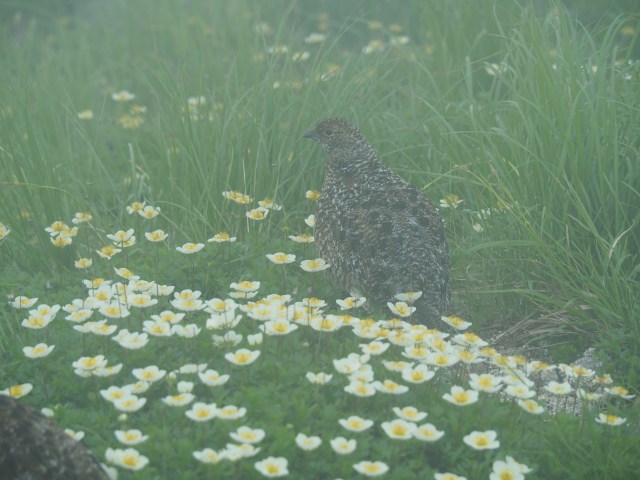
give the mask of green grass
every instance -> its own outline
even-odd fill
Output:
[[[568,6],[482,0],[473,8],[454,2],[363,3],[267,2],[39,2],[4,5],[0,47],[0,221],[12,230],[0,243],[0,288],[8,296],[27,295],[49,305],[87,296],[72,260],[86,256],[95,258],[89,276],[115,277],[112,268],[126,265],[147,280],[203,291],[203,298],[227,297],[231,281],[262,280],[260,295],[283,292],[281,270],[263,256],[278,251],[297,253],[298,260],[315,257],[313,246],[294,245],[286,236],[310,231],[303,221],[315,209],[304,192],[321,188],[323,154],[300,135],[325,116],[342,115],[358,123],[385,163],[436,201],[452,193],[464,200],[457,209],[442,209],[453,257],[453,313],[470,320],[481,335],[511,329],[510,347],[548,346],[552,362],[571,362],[592,345],[618,384],[640,387],[640,208],[640,80],[638,15],[621,1],[588,9],[568,2]],[[381,395],[358,402],[342,392],[342,378],[318,389],[305,383],[306,370],[333,372],[331,360],[356,350],[361,342],[343,329],[322,339],[306,328],[267,343],[256,366],[231,368],[205,331],[193,341],[154,338],[146,349],[128,353],[106,338],[88,338],[82,346],[67,321],[58,319],[42,334],[20,327],[24,315],[0,304],[0,386],[34,382],[33,405],[59,405],[59,423],[88,431],[85,442],[99,454],[116,445],[117,414],[96,393],[99,388],[133,381],[122,372],[116,380],[76,377],[69,364],[84,354],[105,353],[112,363],[124,362],[124,371],[154,363],[170,371],[189,361],[232,372],[232,385],[221,393],[196,385],[198,397],[248,407],[250,424],[269,432],[261,453],[287,456],[292,471],[349,479],[352,464],[368,455],[389,463],[393,479],[414,477],[417,472],[452,470],[472,478],[486,476],[494,459],[510,455],[534,468],[537,478],[581,478],[595,470],[602,478],[620,478],[638,470],[630,449],[637,446],[636,412],[617,402],[605,405],[629,419],[626,426],[606,429],[591,420],[600,410],[589,410],[582,420],[561,416],[552,424],[488,397],[462,411],[438,399],[452,381],[460,384],[466,373],[456,370],[395,399]],[[194,461],[190,453],[209,444],[218,450],[231,426],[216,419],[210,432],[158,401],[175,387],[167,381],[149,391],[147,407],[127,420],[153,437],[139,448],[152,462],[137,478],[200,478],[212,470]],[[411,404],[430,413],[428,420],[448,433],[434,446],[387,440],[378,423],[392,418],[391,407]],[[343,434],[335,419],[355,413],[377,420],[373,431],[358,436],[358,458],[336,457],[327,445],[330,438]],[[332,301],[347,294],[293,265],[287,267],[288,291],[296,302],[311,294]],[[246,221],[245,208],[223,199],[222,191],[244,191],[257,201],[269,197],[284,207],[258,223]],[[54,248],[44,228],[59,218],[68,223],[79,210],[94,215],[68,248]],[[473,452],[459,440],[468,430],[498,429],[503,446],[497,455]],[[139,244],[105,262],[94,251],[110,242],[105,234],[134,227]],[[192,259],[174,250],[185,242],[202,242],[223,229],[239,236],[232,246],[209,244]],[[322,435],[321,451],[304,455],[291,442],[297,431]],[[215,465],[214,475],[252,478],[252,460]],[[126,213],[126,205],[142,200],[163,210],[152,222]],[[43,340],[57,347],[45,360],[26,360],[20,348]],[[169,240],[155,247],[142,234],[157,227],[169,232]],[[140,309],[124,328],[140,330],[148,315]],[[110,94],[125,88],[137,97],[129,102],[114,102]],[[256,322],[245,317],[237,329],[245,334],[257,332]],[[303,41],[313,31],[327,34],[324,43],[308,45]],[[365,55],[362,48],[379,39],[387,48]],[[144,120],[137,128],[122,128],[126,114]],[[190,116],[188,98],[206,98]],[[390,39],[408,35],[407,45],[389,46]],[[34,364],[44,364],[47,394]],[[376,379],[391,376],[374,361]],[[93,110],[92,120],[79,120],[77,112]],[[309,59],[296,62],[294,52],[309,51]],[[207,315],[187,314],[202,327]],[[400,347],[392,347],[386,357],[399,359]],[[497,75],[488,74],[492,64],[504,64]],[[269,52],[286,45],[287,53]],[[586,23],[575,21],[575,10]]]

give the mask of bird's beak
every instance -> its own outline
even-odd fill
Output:
[[[305,138],[311,139],[317,141],[318,139],[314,132],[312,131],[308,131],[304,133],[303,136]]]

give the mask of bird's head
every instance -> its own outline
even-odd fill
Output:
[[[311,130],[303,134],[303,137],[311,139],[319,143],[332,160],[341,162],[350,159],[354,159],[360,157],[364,160],[362,153],[367,153],[366,156],[375,155],[373,151],[362,135],[358,127],[344,119],[339,117],[336,117],[323,120],[319,123]]]

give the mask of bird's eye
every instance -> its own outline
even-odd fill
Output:
[[[334,133],[335,132],[331,129],[329,128],[324,130],[324,134],[327,136],[332,136]]]

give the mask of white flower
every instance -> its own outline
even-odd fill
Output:
[[[425,382],[429,380],[434,377],[435,373],[434,371],[429,369],[427,365],[421,364],[414,367],[410,366],[405,367],[401,371],[403,380],[412,383],[417,384]]]
[[[427,417],[427,413],[419,411],[413,406],[403,407],[405,408],[394,407],[393,412],[401,419],[412,422],[419,422]]]
[[[84,438],[84,432],[80,431],[71,430],[70,428],[66,428],[65,427],[64,432],[76,441],[78,442]]]
[[[355,450],[357,443],[355,439],[347,439],[343,437],[336,437],[330,441],[331,448],[337,453],[341,455],[346,455],[351,453]]]
[[[125,469],[136,471],[140,470],[146,466],[149,462],[148,458],[142,455],[134,448],[120,449],[116,449],[106,448],[105,457],[108,462]]]
[[[447,401],[456,405],[461,406],[465,406],[474,403],[478,400],[479,395],[477,391],[473,390],[465,390],[464,388],[457,386],[452,386],[450,393],[444,394],[442,398]]]
[[[313,384],[322,385],[328,383],[333,377],[333,375],[321,372],[319,373],[307,372],[306,377],[309,382]]]
[[[235,282],[230,284],[230,289],[235,290],[241,292],[253,292],[257,291],[260,287],[260,281],[248,281],[246,280],[236,283]]]
[[[180,252],[180,253],[187,254],[197,253],[198,252],[204,248],[204,244],[200,243],[194,243],[188,242],[190,243],[186,243],[180,247],[176,247],[176,250]]]
[[[357,297],[351,296],[344,299],[337,299],[336,302],[341,309],[342,310],[346,310],[359,307],[363,305],[366,301],[366,297]]]
[[[496,449],[500,446],[500,442],[496,439],[497,437],[497,432],[490,430],[482,432],[480,431],[475,431],[463,437],[463,441],[468,445],[476,450]]]
[[[398,439],[405,440],[411,438],[416,427],[415,423],[408,422],[402,419],[396,419],[389,422],[383,422],[381,425],[382,428],[388,436],[392,439]]]
[[[317,436],[308,436],[300,432],[295,439],[297,446],[303,450],[308,451],[314,450],[320,446],[322,442],[321,438]]]
[[[266,208],[260,206],[258,207],[250,210],[245,213],[245,216],[250,219],[258,221],[263,220],[268,216],[269,210]]]
[[[298,329],[298,325],[289,321],[285,319],[280,319],[278,320],[269,320],[263,323],[262,329],[266,335],[285,335],[290,333]]]
[[[427,423],[416,427],[412,432],[414,437],[419,440],[429,442],[437,441],[439,439],[444,435],[444,431],[439,431],[435,426],[429,423]]]
[[[245,426],[241,426],[234,432],[230,432],[230,437],[234,440],[240,443],[247,443],[251,444],[258,443],[264,439],[265,435],[265,431],[261,429],[253,429],[249,427]]]
[[[363,353],[374,355],[379,355],[384,353],[390,347],[390,343],[385,343],[378,341],[374,341],[367,344],[360,344],[359,346]]]
[[[391,380],[388,379],[381,382],[380,381],[376,381],[372,384],[375,389],[383,393],[392,394],[396,395],[406,393],[409,389],[407,386],[401,385]]]
[[[241,334],[239,334],[232,330],[226,332],[223,336],[213,335],[212,337],[214,345],[219,347],[222,346],[234,347],[238,345],[242,341],[243,337]]]
[[[82,357],[72,363],[72,365],[75,369],[85,371],[90,371],[100,367],[104,367],[107,365],[107,361],[104,355],[98,355],[91,357]]]
[[[145,442],[148,438],[148,435],[144,435],[140,430],[136,429],[131,429],[126,431],[120,430],[116,430],[114,433],[118,441],[126,445],[134,445]]]
[[[233,405],[228,405],[218,409],[218,413],[217,414],[219,418],[227,420],[232,420],[244,417],[246,414],[247,410],[244,406],[239,408]]]
[[[124,348],[131,349],[139,349],[144,347],[149,341],[147,333],[130,332],[126,329],[121,329],[115,337],[111,338],[119,344]]]
[[[270,456],[254,464],[255,469],[264,476],[268,478],[285,476],[289,474],[288,467],[288,462],[286,458],[280,457],[274,457]]]
[[[304,38],[304,42],[308,44],[316,44],[324,42],[327,38],[325,34],[313,32],[308,35]]]
[[[383,475],[388,472],[389,468],[384,462],[378,461],[373,462],[371,461],[362,461],[358,463],[353,465],[353,468],[359,473],[366,476],[371,477],[379,476]]]
[[[418,291],[414,292],[409,292],[399,293],[393,296],[397,299],[402,302],[412,303],[419,299],[422,296],[423,292],[421,291]]]
[[[23,352],[26,357],[31,359],[42,358],[48,356],[55,347],[54,345],[49,346],[49,345],[43,343],[39,343],[33,347],[23,347]]]
[[[456,316],[441,316],[441,320],[457,330],[464,330],[471,326],[471,323],[465,321],[461,318]]]
[[[33,385],[29,383],[25,383],[23,384],[19,384],[11,386],[6,389],[0,391],[0,395],[6,395],[17,399],[27,395],[32,391]]]
[[[391,312],[401,317],[409,317],[416,309],[416,307],[409,306],[407,303],[399,301],[395,303],[387,302],[387,305]]]
[[[230,376],[227,374],[220,375],[217,371],[210,369],[206,369],[208,370],[202,372],[198,372],[198,376],[203,383],[209,386],[217,386],[222,385],[228,381]]]
[[[195,399],[195,395],[188,393],[180,393],[176,395],[171,395],[161,398],[162,402],[169,406],[173,406],[177,407],[186,405],[190,403]]]
[[[13,308],[20,309],[24,309],[31,308],[38,300],[38,298],[29,298],[25,296],[20,295],[15,297],[13,301],[10,302],[10,304]]]
[[[358,416],[351,416],[345,419],[339,419],[338,421],[341,426],[346,429],[353,432],[362,432],[370,428],[374,423],[373,421],[368,419],[364,419]]]
[[[502,388],[502,379],[493,375],[489,374],[480,374],[470,373],[469,375],[470,377],[469,384],[471,388],[478,391],[482,391],[490,393],[494,393],[498,391]]]
[[[222,460],[226,458],[225,452],[217,452],[210,448],[206,448],[200,451],[195,451],[191,454],[195,457],[194,458],[203,463],[208,464],[217,464]]]
[[[604,413],[600,413],[596,419],[596,423],[597,422],[604,425],[614,426],[618,426],[623,424],[628,420],[626,419],[612,414]]]
[[[621,386],[615,386],[613,387],[604,389],[606,393],[610,395],[617,396],[624,399],[631,399],[635,397],[637,395],[632,394],[625,388]]]
[[[193,338],[201,332],[201,328],[194,324],[188,324],[184,325],[176,324],[178,325],[173,325],[171,329],[172,333],[183,338]]]
[[[144,406],[146,402],[145,398],[138,397],[133,394],[128,394],[120,398],[113,400],[113,404],[115,407],[117,409],[124,412],[135,412],[139,410]]]
[[[518,463],[511,457],[507,456],[505,461],[499,460],[494,461],[492,465],[492,472],[489,478],[491,480],[502,480],[506,479],[511,480],[524,480],[524,475],[532,470],[526,465]]]
[[[344,391],[353,395],[361,397],[369,397],[375,395],[376,389],[371,383],[359,382],[351,382],[350,384],[344,387]]]
[[[202,402],[196,402],[191,408],[184,413],[187,417],[195,421],[201,422],[210,420],[217,416],[217,407],[215,403],[210,404],[206,404]]]
[[[121,102],[126,102],[134,99],[135,95],[126,90],[120,90],[122,91],[112,93],[111,97],[114,101]]]
[[[241,349],[235,352],[230,352],[225,355],[225,359],[231,363],[238,365],[248,365],[252,363],[260,356],[261,352],[258,350]]]
[[[535,391],[529,389],[526,385],[521,384],[519,385],[508,385],[504,391],[506,394],[516,398],[523,399],[529,399],[535,396]]]
[[[165,240],[168,236],[168,234],[163,231],[158,229],[151,232],[145,232],[145,237],[148,241],[155,242],[159,242]]]
[[[163,378],[166,374],[166,370],[159,369],[159,367],[153,365],[143,368],[139,368],[133,369],[132,373],[138,380],[142,380],[149,383],[155,382]]]
[[[326,269],[330,267],[323,258],[318,258],[313,260],[303,260],[300,265],[302,269],[308,272],[318,272]]]
[[[234,444],[228,443],[224,451],[226,456],[230,461],[234,461],[239,459],[252,457],[259,453],[261,449],[256,447],[253,444],[245,443]]]
[[[554,381],[550,381],[544,388],[546,390],[551,393],[558,395],[565,395],[574,390],[568,382],[559,383]]]
[[[544,408],[538,404],[535,400],[529,399],[518,399],[517,402],[520,407],[526,411],[533,414],[540,414],[544,412]]]
[[[140,210],[138,210],[138,214],[143,217],[147,219],[152,219],[159,215],[159,214],[161,210],[159,207],[154,207],[150,205],[147,205]]]
[[[267,254],[266,257],[272,262],[276,264],[287,264],[292,263],[296,260],[296,255],[292,254],[287,254],[282,252],[278,252],[273,254]]]

